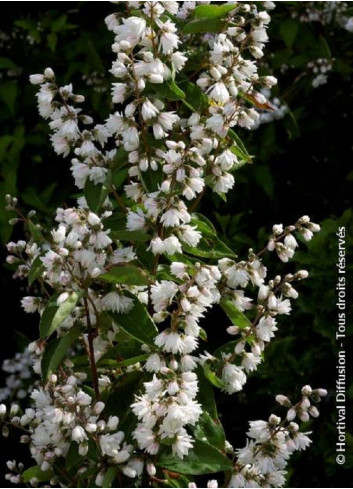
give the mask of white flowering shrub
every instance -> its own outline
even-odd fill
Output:
[[[171,2],[116,2],[116,13],[106,19],[107,28],[114,33],[112,76],[112,114],[98,125],[79,106],[85,99],[73,91],[72,84],[60,87],[51,68],[29,78],[38,88],[37,96],[40,115],[49,122],[54,152],[65,157],[71,154],[71,171],[80,194],[76,206],[57,208],[54,228],[48,229],[32,211],[27,216],[17,207],[17,199],[8,195],[7,204],[24,224],[29,239],[8,244],[8,263],[17,265],[15,276],[27,280],[37,295],[24,297],[21,304],[27,313],[40,313],[39,339],[30,344],[22,362],[27,367],[30,360],[38,377],[30,386],[31,407],[0,405],[4,436],[11,425],[23,431],[22,443],[28,443],[35,465],[25,470],[22,463],[10,461],[8,479],[13,483],[67,487],[195,487],[204,481],[197,476],[216,473],[206,487],[282,487],[285,483],[286,466],[292,453],[306,449],[311,441],[299,424],[319,415],[316,405],[327,391],[304,386],[299,401],[292,402],[282,394],[275,398],[284,409],[281,417],[272,413],[267,421],[250,421],[246,447],[232,446],[226,438],[215,404],[213,387],[232,395],[244,389],[248,375],[263,361],[265,348],[278,330],[277,316],[291,313],[291,301],[299,297],[295,284],[309,276],[306,270],[270,277],[266,267],[266,253],[275,252],[283,263],[292,258],[298,245],[297,235],[309,241],[320,228],[305,215],[291,226],[274,225],[266,247],[259,251],[249,250],[248,256],[240,257],[219,239],[211,221],[194,211],[207,189],[223,197],[234,188],[234,173],[252,160],[236,132],[238,127],[251,129],[259,120],[258,108],[271,108],[262,92],[277,83],[275,77],[258,74],[258,66],[266,42],[272,2],[235,3]],[[209,309],[217,305],[229,317],[229,341],[215,351],[203,342],[208,338],[202,322]],[[15,367],[11,383],[27,393],[17,381]]]

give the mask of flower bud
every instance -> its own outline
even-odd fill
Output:
[[[105,406],[105,404],[103,402],[99,401],[94,405],[93,410],[93,412],[98,415],[99,414],[104,410]]]
[[[151,477],[155,476],[156,472],[156,468],[154,464],[150,463],[146,466],[147,472]]]
[[[54,76],[54,71],[49,67],[47,68],[46,68],[44,72],[44,76],[49,79],[53,79],[55,75]]]
[[[308,385],[305,385],[301,390],[302,395],[305,396],[310,396],[312,392],[312,388]]]
[[[290,401],[286,396],[282,395],[277,395],[275,399],[276,399],[276,403],[277,402],[281,405],[286,407],[290,407],[291,406],[291,402]]]

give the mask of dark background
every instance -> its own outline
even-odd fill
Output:
[[[347,226],[347,251],[352,251],[352,125],[353,103],[352,79],[353,36],[335,23],[301,23],[291,14],[304,8],[306,2],[277,2],[269,32],[270,42],[266,50],[265,62],[280,82],[274,91],[291,109],[284,119],[261,126],[256,132],[239,132],[251,154],[255,155],[254,165],[247,165],[235,174],[236,186],[226,203],[209,194],[198,209],[212,219],[222,237],[241,257],[249,247],[262,248],[273,223],[291,224],[304,213],[322,225],[322,232],[309,245],[303,244],[294,261],[288,265],[288,271],[307,268],[311,277],[298,288],[301,294],[290,317],[280,319],[280,329],[275,340],[267,350],[265,363],[250,378],[243,392],[233,396],[218,394],[223,421],[230,441],[237,447],[243,447],[248,420],[266,419],[271,412],[280,413],[273,400],[278,392],[296,399],[303,384],[329,389],[328,398],[323,402],[320,418],[307,427],[313,431],[313,445],[306,453],[296,455],[291,465],[289,487],[352,487],[353,437],[347,432],[347,462],[342,468],[335,463],[336,422],[335,403],[336,355],[335,332],[337,317],[335,298],[337,243],[335,234],[339,225]],[[110,112],[108,70],[113,57],[110,51],[112,36],[105,28],[104,17],[114,11],[114,5],[108,2],[0,2],[0,123],[1,201],[6,193],[19,196],[26,209],[36,208],[50,221],[56,205],[71,201],[75,194],[68,163],[55,155],[48,142],[46,124],[36,115],[35,88],[28,84],[29,74],[40,72],[47,66],[53,67],[61,84],[72,81],[77,92],[87,95],[86,107],[102,119]],[[18,347],[17,329],[32,340],[37,336],[37,319],[24,314],[19,305],[20,298],[27,293],[25,285],[11,280],[11,272],[4,267],[1,273],[1,359],[13,356]],[[220,332],[228,323],[220,310],[214,309],[204,325],[209,337],[207,348],[211,351],[225,340]],[[326,84],[316,89],[312,87],[313,76],[307,68],[307,62],[323,57],[332,59],[333,67]],[[1,459],[28,460],[26,447],[20,446],[14,438],[1,439]],[[10,238],[9,215],[0,208],[0,235],[4,244]],[[283,266],[271,256],[265,259],[273,275],[283,272]],[[352,403],[353,388],[347,385],[347,404]],[[12,239],[21,239],[21,229],[14,227]],[[314,2],[319,10],[327,2]],[[352,383],[351,369],[346,378]],[[14,136],[11,141],[3,137]]]

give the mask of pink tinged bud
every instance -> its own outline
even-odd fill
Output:
[[[19,406],[17,404],[13,404],[10,409],[10,416],[14,416],[18,413],[19,409]]]
[[[174,395],[179,391],[179,386],[177,382],[175,380],[168,385],[168,391],[169,395],[173,396]]]
[[[313,393],[319,395],[317,396],[323,397],[327,396],[327,391],[326,389],[318,388],[320,389],[315,389],[313,392]]]
[[[69,293],[67,292],[65,292],[61,294],[60,295],[57,300],[57,305],[59,306],[65,302],[69,297]]]
[[[306,410],[307,409],[310,407],[310,402],[308,398],[307,397],[303,397],[302,402],[301,400],[300,406],[301,408]]]
[[[299,220],[299,222],[303,224],[305,223],[309,223],[310,221],[310,217],[306,215],[302,216]]]
[[[54,76],[54,71],[49,67],[47,68],[46,68],[44,72],[44,76],[49,79],[50,79],[54,78],[55,74]]]
[[[311,416],[315,418],[317,418],[319,416],[319,412],[317,408],[315,406],[311,406],[308,411]]]
[[[276,297],[272,294],[269,296],[268,303],[268,307],[271,309],[275,309],[277,306],[277,301]]]
[[[36,85],[38,85],[44,83],[44,75],[40,74],[32,74],[34,75],[30,75],[29,79],[31,84]]]
[[[238,327],[233,325],[234,326],[231,326],[227,328],[227,332],[231,335],[234,335],[239,334],[239,330],[240,331]]]
[[[83,456],[87,455],[89,446],[88,447],[88,443],[81,443],[79,446],[78,453],[79,451],[79,455]]]
[[[275,399],[276,399],[276,403],[277,402],[281,405],[286,407],[290,407],[291,406],[291,402],[290,401],[286,396],[282,395],[277,395]]]
[[[156,468],[154,464],[150,463],[146,466],[147,472],[151,477],[155,476],[156,472]]]
[[[85,426],[85,431],[89,433],[94,433],[97,429],[97,425],[94,423],[87,423]]]
[[[123,472],[127,477],[131,478],[135,478],[137,475],[136,471],[131,468],[127,466],[125,468],[124,466]]]
[[[308,385],[306,385],[302,388],[301,392],[303,396],[310,396],[312,392],[312,388]]]
[[[234,352],[239,355],[240,354],[244,351],[245,347],[245,343],[244,341],[240,341],[240,343],[239,341],[235,347]]]
[[[273,251],[275,248],[275,241],[272,239],[270,239],[267,245],[268,252],[269,251]]]
[[[300,420],[304,422],[307,422],[310,418],[310,417],[307,411],[305,411],[299,414],[299,416]]]
[[[277,78],[276,78],[273,76],[266,76],[265,78],[265,82],[266,86],[270,88],[275,85],[277,84]]]
[[[286,415],[288,421],[291,421],[295,419],[296,415],[296,410],[293,408],[292,408],[288,410],[287,415],[287,417]]]
[[[95,414],[100,414],[103,410],[105,408],[105,404],[103,402],[99,401],[100,402],[97,402],[94,406],[93,410]]]
[[[50,469],[51,467],[51,465],[46,461],[44,461],[40,466],[41,470],[44,472]]]
[[[321,228],[319,224],[313,223],[312,222],[308,224],[308,226],[310,230],[310,231],[315,232],[319,232]]]
[[[300,270],[297,274],[298,278],[303,279],[304,279],[308,278],[309,274],[309,272],[305,270]]]

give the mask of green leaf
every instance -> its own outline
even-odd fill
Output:
[[[56,33],[54,32],[52,32],[47,35],[47,40],[48,46],[51,52],[54,53],[55,53],[57,45],[58,38]]]
[[[196,213],[196,212],[192,214],[192,219],[194,219],[196,223],[200,225],[200,221],[203,225],[202,228],[204,231],[205,232],[209,233],[214,232],[212,233],[217,234],[217,231],[212,222],[205,216],[199,213]],[[205,228],[206,225],[208,229]]]
[[[130,358],[140,356],[141,354],[141,343],[138,341],[132,338],[124,331],[119,331],[115,338],[117,344],[109,350],[101,357],[100,361],[108,359],[113,359],[119,361]]]
[[[15,105],[19,91],[18,87],[18,83],[14,81],[10,81],[6,82],[2,82],[0,86],[0,98],[6,106],[7,106],[13,116],[15,113]]]
[[[142,231],[133,231],[122,230],[118,231],[114,231],[110,234],[115,238],[121,241],[126,241],[145,242],[147,241],[152,237],[146,233]]]
[[[215,401],[213,387],[206,378],[202,367],[198,365],[196,372],[198,379],[198,383],[199,391],[198,389],[197,399],[199,403],[200,403],[202,407],[204,412],[208,412],[214,419],[218,418],[217,408]]]
[[[288,48],[292,47],[298,32],[299,24],[298,20],[297,20],[289,18],[280,23],[280,27],[279,28],[281,37],[285,43]]]
[[[123,147],[120,147],[117,151],[115,155],[115,156],[111,162],[111,166],[112,170],[117,171],[123,168],[128,165],[129,161],[128,160],[128,156],[129,152],[125,151]]]
[[[106,402],[105,410],[107,415],[118,415],[121,420],[125,418],[131,411],[130,406],[133,401],[144,378],[144,373],[140,371],[134,371],[126,374],[121,377],[111,385],[111,392]]]
[[[185,99],[185,94],[177,85],[174,80],[168,80],[161,84],[155,84],[151,85],[151,87],[156,93],[158,95],[169,100],[176,101]]]
[[[224,4],[219,6],[213,5],[201,5],[197,6],[194,10],[194,15],[195,19],[215,19],[224,17],[238,6],[234,4]]]
[[[239,310],[231,300],[225,299],[221,299],[220,305],[227,315],[232,322],[232,324],[237,326],[240,328],[245,328],[253,326],[251,322],[244,313]]]
[[[82,295],[75,292],[70,292],[68,298],[61,304],[57,306],[57,300],[61,293],[57,293],[53,295],[47,304],[41,318],[39,327],[40,331],[40,337],[45,338],[51,335],[62,323],[70,314],[72,312],[81,296]]]
[[[37,227],[37,225],[30,220],[28,220],[28,228],[34,241],[38,243],[44,241],[44,239],[41,231],[39,227]]]
[[[207,258],[221,258],[228,257],[235,258],[236,256],[234,252],[223,242],[219,239],[213,226],[211,227],[207,219],[202,216],[195,214],[194,213],[191,222],[192,224],[197,226],[198,232],[199,230],[203,236],[196,247],[191,247],[183,242],[183,248],[186,252],[195,256]]]
[[[116,231],[121,231],[119,230],[125,231],[126,229],[126,225],[127,221],[125,213],[118,212],[116,213],[115,213],[111,216],[103,221],[106,229],[110,229],[115,232]]]
[[[230,129],[228,131],[228,136],[232,138],[236,145],[231,148],[231,149],[234,154],[239,157],[245,161],[249,163],[252,163],[252,159],[240,137],[236,134],[234,130]]]
[[[0,57],[0,69],[9,69],[14,70],[18,69],[18,67],[11,59],[3,57]]]
[[[317,44],[319,55],[319,57],[330,59],[332,55],[331,52],[329,45],[326,39],[322,36],[320,36],[318,40]]]
[[[199,440],[207,443],[221,450],[224,450],[225,443],[226,439],[224,430],[222,425],[218,418],[214,419],[211,416],[207,411],[204,411],[200,417],[198,422],[193,431],[195,437]]]
[[[79,453],[78,448],[78,443],[74,441],[72,441],[69,448],[65,461],[65,467],[67,471],[69,471],[81,462],[82,464],[82,457]]]
[[[227,343],[218,348],[217,349],[213,354],[216,358],[222,359],[224,354],[228,355],[229,354],[233,354],[235,350],[235,348],[238,343],[238,341],[236,340]]]
[[[116,324],[120,326],[124,331],[139,342],[154,345],[153,341],[158,332],[158,331],[152,319],[144,305],[143,306],[136,296],[129,292],[124,291],[124,295],[134,300],[134,308],[126,314],[109,312],[110,315]]]
[[[102,281],[115,284],[134,285],[140,286],[147,285],[151,282],[150,281],[146,273],[141,269],[134,265],[128,263],[124,263],[113,267],[106,273],[99,276],[98,279]]]
[[[100,209],[106,198],[109,193],[112,179],[112,174],[110,170],[108,170],[104,184],[100,184],[96,185],[88,179],[87,180],[85,186],[84,193],[87,203],[89,207],[92,212],[97,213]]]
[[[125,360],[119,361],[109,358],[102,358],[97,362],[97,366],[100,367],[108,366],[112,366],[116,368],[130,366],[130,365],[134,365],[137,363],[146,361],[150,354],[143,354],[145,355],[141,355],[134,357],[129,358]]]
[[[53,475],[53,471],[51,469],[46,471],[42,471],[39,466],[32,466],[24,471],[22,474],[22,477],[25,483],[28,483],[32,478],[36,478],[40,482],[45,482],[50,481]]]
[[[207,474],[230,470],[232,469],[232,461],[225,456],[215,448],[210,445],[199,440],[195,440],[195,443],[193,449],[189,451],[188,455],[183,459],[173,456],[170,449],[165,449],[159,458],[156,463],[159,466],[182,474],[191,475],[196,475]]]
[[[104,476],[103,481],[102,487],[105,488],[111,488],[114,480],[117,474],[117,469],[113,467],[110,467],[107,471]]]
[[[44,380],[45,382],[49,375],[56,370],[67,353],[68,350],[81,334],[81,330],[77,327],[73,327],[63,336],[54,340],[46,345],[41,364],[43,381]]]
[[[221,32],[225,25],[226,25],[226,21],[218,19],[196,19],[186,24],[182,30],[183,34],[199,34],[211,32]]]
[[[255,165],[253,169],[254,171],[254,176],[256,181],[259,186],[263,188],[264,192],[272,199],[274,198],[274,182],[271,171],[268,165]]]
[[[224,389],[226,386],[224,382],[217,375],[211,368],[211,363],[206,361],[203,366],[205,376],[210,383],[216,387],[220,389]]]
[[[40,256],[37,256],[33,262],[30,269],[28,276],[28,283],[30,287],[37,278],[41,277],[41,276],[45,269]]]
[[[187,81],[180,83],[182,88],[185,93],[185,99],[182,100],[184,104],[188,106],[192,110],[201,112],[207,110],[209,105],[209,100],[206,94],[194,83]]]

